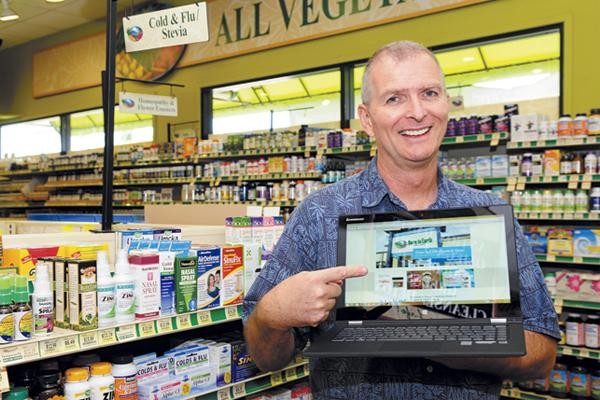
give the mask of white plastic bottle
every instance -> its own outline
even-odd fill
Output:
[[[91,376],[89,381],[91,392],[91,400],[114,400],[114,389],[115,379],[112,375],[112,365],[108,362],[98,362],[93,364],[90,366]]]
[[[116,322],[119,324],[135,321],[135,281],[127,257],[127,250],[119,250],[117,261],[115,268],[115,274],[114,278],[116,298],[116,308],[115,306]]]
[[[34,291],[32,297],[32,307],[34,335],[39,336],[43,336],[52,332],[54,323],[53,316],[54,310],[53,293],[50,287],[50,279],[48,273],[47,265],[41,263],[36,266],[36,277],[34,285]]]
[[[138,400],[137,368],[133,362],[133,357],[129,354],[122,355],[117,355],[112,358],[112,374],[115,380],[114,387],[114,400]]]
[[[114,279],[110,276],[110,268],[106,251],[99,251],[97,254],[97,293],[98,315],[98,327],[106,327],[114,325],[116,320],[115,315],[116,292]]]
[[[66,380],[64,386],[64,394],[65,400],[90,400],[91,394],[90,386],[88,379],[89,374],[87,368],[70,368],[65,372]]]

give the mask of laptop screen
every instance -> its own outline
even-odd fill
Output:
[[[338,259],[343,259],[343,265],[362,265],[368,267],[368,274],[363,277],[348,279],[344,284],[344,291],[337,307],[370,309],[378,307],[400,308],[411,306],[398,314],[409,315],[408,308],[426,310],[450,317],[496,317],[512,308],[511,302],[518,304],[518,289],[511,292],[511,284],[519,285],[511,280],[511,269],[516,271],[516,260],[514,256],[514,229],[510,207],[501,205],[493,210],[486,207],[474,209],[432,210],[397,214],[380,214],[364,216],[348,216],[340,218],[340,239],[345,240],[345,247],[339,249]]]

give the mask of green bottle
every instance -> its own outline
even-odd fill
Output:
[[[30,339],[33,326],[32,310],[29,304],[29,297],[27,277],[18,275],[15,278],[15,286],[14,297],[15,305],[13,306],[14,324],[14,341],[21,341]]]
[[[10,274],[7,274],[0,276],[0,344],[12,343],[14,339],[14,319],[12,307],[11,294],[12,284],[14,280],[14,276]]]

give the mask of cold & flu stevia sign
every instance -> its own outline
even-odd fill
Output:
[[[208,29],[206,3],[202,2],[183,6],[123,18],[123,28],[126,52],[131,52],[177,45],[208,41]]]

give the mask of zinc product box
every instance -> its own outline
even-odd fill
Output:
[[[600,230],[594,229],[573,229],[573,255],[576,257],[585,257],[600,258]]]
[[[153,239],[156,240],[181,240],[181,234],[182,236],[181,229],[179,228],[168,228],[164,229],[155,229],[154,232]]]
[[[222,283],[221,258],[221,248],[217,246],[193,249],[192,251],[198,256],[197,283],[197,309],[206,309],[220,307],[220,291]]]
[[[175,289],[176,311],[178,313],[185,313],[195,311],[197,307],[197,267],[198,261],[197,257],[191,256],[177,256],[175,259]]]
[[[57,257],[53,259],[54,283],[55,292],[54,296],[55,318],[55,325],[62,328],[69,328],[69,290],[67,268],[66,260],[62,258]]]
[[[215,375],[213,370],[209,368],[202,368],[198,369],[194,369],[178,376],[182,383],[183,395],[187,395],[202,392],[213,389],[217,387]]]
[[[222,286],[220,292],[222,306],[228,306],[243,303],[243,297],[244,263],[243,254],[244,250],[242,245],[237,245],[233,246],[222,246]]]
[[[81,331],[95,329],[98,327],[96,283],[97,283],[96,260],[79,260],[67,259],[67,265],[68,283],[69,292],[68,296],[69,300],[69,325],[71,329]]]
[[[573,256],[573,233],[571,229],[557,228],[550,228],[547,233],[547,255],[564,256]]]
[[[145,253],[147,254],[133,255],[129,256],[130,267],[135,277],[135,319],[144,319],[157,317],[160,312],[161,295],[160,290],[160,274],[159,255],[155,253]]]
[[[229,344],[231,345],[232,363],[232,382],[235,383],[249,378],[257,374],[259,370],[252,358],[247,351],[246,345],[243,340],[234,340]]]

